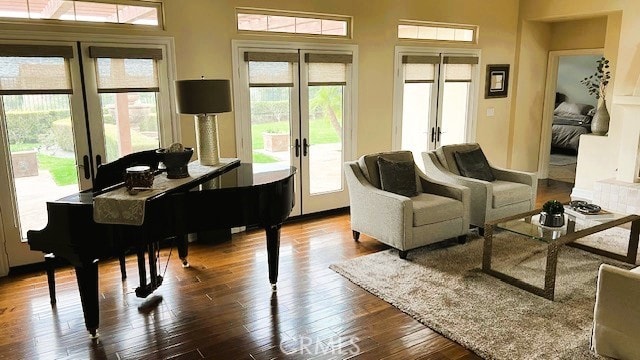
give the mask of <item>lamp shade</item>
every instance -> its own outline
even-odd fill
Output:
[[[199,79],[197,80],[179,80],[175,82],[178,113],[185,114],[214,114],[232,111],[230,88],[230,81],[222,79]]]

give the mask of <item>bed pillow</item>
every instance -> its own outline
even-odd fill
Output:
[[[570,113],[563,113],[558,115],[554,115],[553,124],[556,125],[577,125],[590,124],[592,117],[587,115],[574,114]]]
[[[418,195],[416,181],[415,165],[413,161],[392,161],[379,156],[377,162],[380,176],[381,188],[382,190],[408,197],[412,197]]]
[[[460,151],[454,153],[454,157],[461,175],[465,177],[468,177],[491,182],[496,180],[496,179],[491,170],[491,168],[481,148],[478,148],[473,150],[464,152]]]
[[[573,103],[563,101],[556,107],[554,111],[554,115],[573,114],[587,115],[590,110],[594,108],[592,105],[585,104]]]

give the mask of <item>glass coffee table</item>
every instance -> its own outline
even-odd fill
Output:
[[[550,300],[554,298],[558,254],[562,245],[575,247],[596,254],[631,264],[635,264],[638,247],[640,231],[640,216],[634,215],[613,214],[609,217],[597,219],[585,219],[565,214],[565,225],[557,228],[546,227],[539,224],[537,218],[540,209],[485,223],[482,271],[510,284]],[[492,241],[493,235],[496,230],[506,231],[538,240],[547,244],[547,253],[544,288],[532,285],[502,272],[492,269],[491,265],[492,257]],[[626,223],[631,223],[631,229],[626,256],[574,242],[578,239]]]

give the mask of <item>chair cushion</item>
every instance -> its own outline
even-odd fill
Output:
[[[524,184],[505,181],[497,180],[492,183],[493,193],[492,204],[493,208],[497,208],[517,203],[524,201],[531,200],[531,192],[532,190],[530,186]]]
[[[455,152],[463,152],[473,150],[481,147],[476,143],[465,143],[463,144],[459,144],[445,145],[440,147],[436,149],[436,155],[441,164],[447,169],[451,172],[457,175],[460,175],[460,172],[457,167],[454,155]]]
[[[388,191],[403,196],[412,197],[417,195],[416,181],[415,166],[413,160],[409,161],[398,161],[388,160],[381,156],[379,156],[377,162],[381,184],[381,190]]]
[[[462,217],[464,213],[463,203],[454,199],[437,195],[426,193],[421,193],[416,196],[411,198],[413,206],[413,226],[416,227],[440,222],[448,220]]]
[[[455,161],[461,175],[463,176],[477,179],[491,182],[497,180],[493,174],[490,166],[481,148],[477,148],[469,151],[458,151],[454,153]]]
[[[377,161],[378,157],[380,156],[388,160],[397,161],[413,161],[413,154],[409,151],[395,151],[391,152],[383,152],[366,155],[359,157],[358,163],[366,179],[376,188],[381,189],[381,185],[379,171]],[[418,183],[418,192],[422,191],[420,186]]]

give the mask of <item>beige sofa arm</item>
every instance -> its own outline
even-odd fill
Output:
[[[640,270],[631,271],[604,264],[599,269],[593,327],[592,347],[598,354],[619,359],[640,359],[640,344],[638,340],[640,335]]]
[[[487,209],[491,207],[490,201],[492,200],[493,192],[493,188],[491,183],[486,181],[460,176],[449,171],[441,165],[434,152],[423,152],[422,154],[425,167],[425,172],[429,178],[435,179],[450,184],[460,185],[470,189],[471,196],[470,199],[472,206],[485,206]]]
[[[537,195],[537,191],[538,181],[536,173],[507,169],[500,168],[492,166],[492,170],[496,178],[500,180],[519,183],[525,184],[530,186],[532,191],[531,195],[532,201],[532,209],[535,204],[535,200]]]
[[[496,179],[506,181],[520,183],[525,184],[531,186],[537,185],[537,174],[535,173],[507,169],[491,166],[492,171]]]
[[[371,185],[364,176],[357,162],[346,162],[345,167],[345,176],[347,181],[350,199],[351,224],[352,230],[362,232],[402,250],[405,248],[404,244],[395,242],[391,243],[389,239],[401,239],[410,240],[412,236],[413,206],[410,198],[381,190]]]
[[[425,174],[419,174],[420,179],[423,192],[451,198],[455,199],[459,201],[468,202],[470,198],[470,192],[469,188],[464,186],[437,180],[427,178]]]
[[[423,190],[423,192],[451,198],[461,201],[463,205],[463,228],[468,228],[470,223],[471,201],[471,192],[469,188],[464,186],[439,181],[427,178],[425,174],[419,172],[420,179]]]

